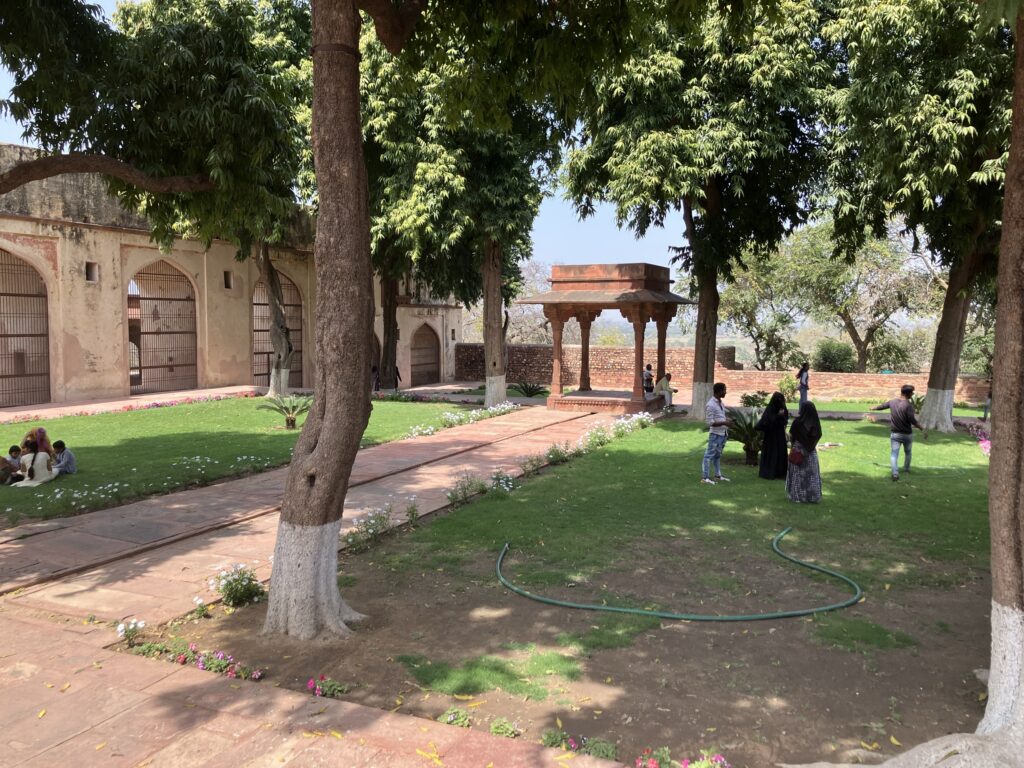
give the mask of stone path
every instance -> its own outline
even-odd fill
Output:
[[[88,622],[86,616],[109,622],[133,615],[155,625],[190,611],[194,594],[209,597],[205,581],[220,568],[241,560],[253,564],[261,578],[268,578],[284,469],[64,520],[6,530],[0,546],[0,579],[11,592],[0,601],[0,696],[0,766],[166,766],[293,766],[501,768],[568,765],[589,768],[612,764],[407,716],[228,678],[109,650],[116,637],[108,625]],[[346,506],[346,526],[356,516],[392,501],[395,522],[405,520],[405,499],[414,493],[421,515],[446,506],[446,491],[462,472],[484,477],[499,469],[517,475],[519,462],[557,442],[573,441],[606,417],[529,409],[426,437],[375,446],[359,453]]]

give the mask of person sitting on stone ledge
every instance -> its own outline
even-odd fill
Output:
[[[677,389],[671,387],[671,373],[666,373],[664,377],[660,380],[654,388],[654,396],[663,395],[665,402],[665,407],[672,410],[672,397],[673,393],[678,393]]]

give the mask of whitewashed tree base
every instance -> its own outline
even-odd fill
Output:
[[[288,383],[290,376],[290,370],[286,368],[282,369],[272,368],[270,373],[269,388],[266,397],[270,398],[274,397],[285,396],[288,391]]]
[[[954,399],[954,390],[948,390],[928,389],[921,412],[918,416],[918,420],[925,429],[949,433],[955,430],[952,418],[952,411]]]
[[[485,397],[484,406],[488,408],[507,401],[506,375],[500,376],[490,376],[486,377]]]
[[[705,382],[694,382],[692,386],[692,391],[691,406],[686,419],[702,421],[705,419],[705,409],[706,403],[710,400],[713,395],[713,383]]]
[[[263,629],[263,634],[285,634],[301,640],[308,640],[321,635],[346,636],[352,632],[348,625],[366,617],[347,606],[340,594],[337,582],[339,536],[341,520],[321,526],[297,526],[283,521],[279,523],[266,620]]]

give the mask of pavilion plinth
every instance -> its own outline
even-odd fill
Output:
[[[644,412],[658,412],[665,406],[664,400],[660,395],[640,401],[633,399],[631,391],[589,391],[554,395],[547,397],[547,408],[554,410],[623,415]]]
[[[599,265],[557,265],[552,268],[551,291],[521,299],[517,303],[542,305],[545,316],[551,324],[553,345],[551,395],[548,400],[548,408],[578,410],[594,409],[617,413],[635,413],[653,409],[654,400],[645,399],[642,382],[645,325],[652,320],[656,323],[658,339],[656,378],[661,379],[665,373],[665,347],[668,324],[675,315],[679,305],[695,303],[670,291],[670,273],[669,268],[643,263]],[[592,323],[606,309],[618,310],[632,324],[634,332],[635,368],[633,390],[628,393],[604,393],[596,397],[591,388],[589,360],[590,331]],[[562,396],[562,334],[565,322],[575,318],[581,327],[581,365],[579,391],[569,396]],[[623,400],[629,405],[612,405]],[[655,399],[660,405],[662,397]]]

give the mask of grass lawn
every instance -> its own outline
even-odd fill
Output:
[[[819,411],[854,412],[864,412],[881,403],[883,400],[873,401],[868,400],[854,401],[837,401],[815,400],[815,404]],[[981,407],[954,407],[953,415],[959,417],[975,417],[980,418],[983,412]],[[792,410],[798,409],[798,402],[788,404]],[[881,412],[883,418],[888,412]]]
[[[62,517],[112,506],[152,494],[164,493],[229,477],[261,471],[288,463],[299,430],[284,430],[282,416],[258,408],[259,398],[239,398],[126,412],[67,417],[44,422],[52,441],[62,439],[76,455],[79,472],[31,489],[0,487],[0,507],[10,525],[20,520]],[[361,445],[365,447],[401,438],[412,426],[424,424],[440,425],[440,414],[461,408],[450,403],[411,403],[376,401]],[[34,422],[0,425],[0,451],[20,442]]]
[[[694,756],[701,747],[722,751],[735,767],[825,761],[855,762],[866,747],[885,757],[947,732],[973,729],[984,708],[983,688],[971,671],[988,665],[988,462],[968,434],[936,435],[914,442],[914,471],[895,484],[889,479],[887,424],[826,421],[823,440],[842,445],[820,450],[824,497],[819,505],[791,504],[782,481],[761,481],[735,442],[727,445],[723,469],[733,482],[709,487],[698,482],[707,432],[700,424],[668,419],[527,480],[510,494],[494,492],[409,532],[389,537],[365,553],[344,555],[339,583],[348,602],[373,618],[344,641],[316,647],[259,636],[264,604],[184,628],[186,640],[224,649],[270,671],[267,682],[304,690],[306,679],[320,673],[346,684],[345,700],[442,720],[450,706],[463,707],[466,721],[482,731],[503,717],[516,724],[534,741],[548,728],[612,742],[628,765],[646,747],[672,746],[673,757]],[[771,538],[786,525],[794,528],[781,546],[795,557],[826,565],[857,579],[866,592],[864,602],[840,612],[784,621],[725,623],[680,622],[555,608],[509,593],[495,579],[494,562],[505,541],[513,548],[503,567],[506,578],[535,593],[564,600],[708,614],[742,614],[825,605],[848,596],[844,586],[786,563],[770,551]]]
[[[931,434],[928,441],[914,440],[914,472],[893,484],[888,470],[888,425],[866,422],[825,421],[823,441],[843,444],[820,452],[824,497],[819,505],[794,505],[787,500],[783,483],[758,479],[755,467],[742,466],[742,448],[730,441],[723,469],[733,482],[712,487],[698,484],[706,429],[681,420],[666,420],[655,427],[614,442],[593,454],[532,480],[508,498],[484,497],[467,512],[457,511],[410,536],[408,557],[414,560],[443,556],[448,564],[484,551],[496,553],[507,540],[522,564],[517,577],[533,584],[586,582],[611,567],[631,565],[637,551],[681,537],[699,547],[701,562],[725,547],[733,558],[771,559],[769,541],[782,527],[795,526],[783,545],[801,556],[826,559],[871,588],[886,583],[943,583],[959,578],[964,568],[988,565],[987,461],[970,435]]]

